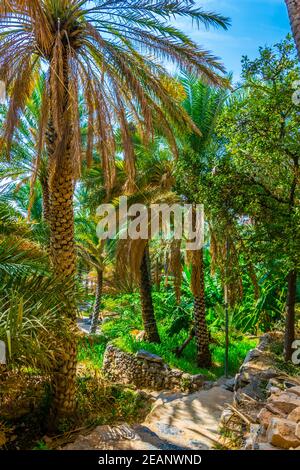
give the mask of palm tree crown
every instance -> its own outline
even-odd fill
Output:
[[[0,79],[4,79],[12,97],[1,142],[9,153],[12,136],[20,114],[31,91],[38,72],[46,61],[48,65],[49,86],[42,103],[44,110],[49,110],[55,131],[58,136],[57,145],[62,142],[64,133],[70,133],[70,126],[66,126],[66,113],[72,122],[72,147],[74,158],[74,174],[79,174],[82,155],[78,119],[78,93],[82,88],[89,121],[89,126],[86,158],[90,163],[93,143],[99,147],[108,188],[113,186],[115,175],[114,165],[112,161],[114,150],[113,125],[117,121],[121,127],[124,144],[126,165],[129,177],[133,177],[133,150],[130,140],[130,130],[126,116],[129,109],[148,138],[155,118],[170,137],[172,133],[170,121],[181,125],[190,123],[188,117],[168,92],[166,84],[167,70],[158,61],[163,58],[191,71],[201,73],[214,82],[220,82],[221,78],[216,73],[224,70],[222,65],[209,53],[201,49],[184,34],[169,23],[173,16],[186,16],[199,23],[227,28],[228,20],[224,17],[195,8],[192,1],[148,0],[100,0],[92,2],[81,0],[51,0],[33,1],[17,0],[7,2],[8,6],[0,7]],[[46,118],[40,134],[42,140],[46,125]],[[53,160],[54,173],[58,158]]]

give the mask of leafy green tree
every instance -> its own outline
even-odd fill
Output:
[[[219,129],[220,135],[227,139],[226,148],[228,153],[227,160],[219,170],[223,183],[220,196],[223,200],[223,206],[237,218],[254,256],[256,251],[256,261],[270,262],[275,260],[287,277],[287,293],[285,347],[285,356],[287,360],[291,358],[291,347],[295,334],[295,309],[297,274],[299,270],[300,235],[299,230],[299,164],[300,146],[299,137],[300,115],[299,110],[292,100],[294,89],[293,83],[300,78],[300,71],[292,41],[290,37],[273,47],[261,48],[259,58],[251,62],[247,57],[243,61],[243,93],[239,93],[225,109]]]

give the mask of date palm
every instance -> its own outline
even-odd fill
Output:
[[[287,7],[290,20],[291,26],[295,41],[298,53],[299,59],[300,57],[300,0],[285,0]]]
[[[183,105],[193,120],[200,132],[190,134],[186,142],[187,146],[182,153],[182,167],[186,180],[179,183],[183,192],[190,204],[205,203],[205,215],[209,217],[209,190],[207,201],[203,195],[207,194],[207,175],[211,174],[213,164],[218,152],[218,142],[213,138],[217,119],[220,114],[227,93],[226,89],[217,89],[206,84],[192,75],[188,75],[182,78],[181,82],[186,92],[186,98]],[[188,252],[188,257],[191,267],[191,286],[194,297],[194,331],[197,348],[197,361],[200,367],[211,367],[211,356],[209,348],[209,334],[206,323],[204,268],[203,249]]]
[[[96,233],[96,228],[97,224],[93,217],[92,217],[84,211],[78,214],[75,219],[75,232],[78,252],[85,264],[96,271],[97,279],[95,300],[92,317],[90,332],[92,334],[96,333],[100,315],[103,285],[103,273],[105,265],[108,259],[105,252],[105,244],[103,240],[99,240]]]
[[[21,191],[26,194],[26,200],[23,208],[28,214],[28,219],[32,216],[40,221],[41,217],[36,208],[40,209],[38,204],[41,202],[43,218],[47,222],[49,215],[49,194],[47,170],[47,156],[45,151],[39,150],[38,145],[39,125],[41,118],[40,112],[43,93],[45,85],[45,76],[43,73],[37,81],[30,97],[27,101],[26,106],[19,120],[17,132],[15,132],[11,147],[11,161],[2,160],[0,164],[0,178],[4,186],[8,186],[14,198]],[[5,105],[0,108],[0,126],[2,126],[8,110]],[[41,191],[42,198],[37,197]],[[10,184],[4,185],[7,180]],[[32,208],[35,213],[32,215]]]
[[[124,157],[129,183],[134,179],[134,154],[130,139],[126,114],[129,109],[144,133],[145,140],[150,139],[154,120],[158,123],[172,141],[174,127],[186,128],[191,125],[189,117],[167,91],[164,80],[168,73],[159,60],[171,61],[180,67],[202,75],[218,84],[223,80],[216,74],[224,69],[217,59],[196,45],[190,38],[170,24],[171,18],[178,16],[187,17],[199,24],[227,27],[229,19],[194,7],[193,1],[147,0],[42,0],[8,0],[0,6],[0,79],[5,81],[10,99],[6,122],[1,133],[1,148],[9,157],[12,139],[20,117],[40,71],[47,69],[47,83],[41,104],[41,119],[39,131],[39,148],[47,147],[50,200],[50,256],[54,272],[64,278],[73,278],[76,268],[73,203],[74,185],[80,171],[83,156],[79,121],[78,94],[82,94],[88,120],[86,159],[90,166],[93,147],[97,146],[101,156],[107,194],[112,190],[115,180],[115,169],[114,158],[115,148],[113,128],[117,122],[121,128],[124,147]],[[54,415],[57,419],[73,414],[75,407],[76,345],[71,339],[65,346],[65,355],[54,375]],[[70,308],[66,315],[75,322],[75,308]]]

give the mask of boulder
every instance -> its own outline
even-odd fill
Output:
[[[230,378],[223,376],[216,381],[216,385],[219,386],[220,386],[226,390],[233,392],[234,391],[235,383],[235,377],[230,377]]]
[[[258,350],[262,351],[266,351],[270,346],[270,345],[274,340],[274,334],[266,333],[260,337],[259,345],[257,347]]]
[[[290,390],[287,390],[291,393],[292,393],[296,395],[300,398],[300,386],[294,386],[288,389]]]
[[[265,406],[266,409],[275,415],[275,417],[279,417],[286,418],[287,416],[287,414],[283,412],[275,406],[270,403],[267,403]]]
[[[300,422],[300,407],[295,408],[293,411],[292,410],[288,416],[288,419],[291,421],[298,423]]]
[[[225,425],[233,418],[234,414],[232,410],[228,408],[227,408],[223,410],[220,420],[221,424]]]
[[[148,351],[144,350],[140,350],[136,353],[136,357],[139,359],[142,359],[148,361],[158,363],[163,363],[163,359],[159,356],[155,354],[149,353]]]
[[[201,374],[195,374],[191,376],[191,381],[196,384],[201,384],[199,383],[203,384],[203,382],[208,378],[205,375]]]
[[[251,424],[250,427],[250,432],[248,437],[243,448],[245,450],[258,450],[259,440],[260,442],[261,437],[264,433],[264,429],[261,425],[257,424]]]
[[[244,360],[244,365],[256,359],[262,355],[262,351],[258,350],[260,349],[255,348],[255,349],[250,350],[246,356]]]
[[[299,422],[296,426],[296,431],[295,433],[297,438],[300,440],[300,424]]]
[[[272,418],[276,417],[273,413],[265,408],[262,408],[257,417],[258,420],[261,425],[266,429],[267,429]]]
[[[270,422],[269,426],[267,430],[267,439],[269,443],[277,447],[284,448],[282,449],[297,448],[300,444],[300,439],[296,435],[296,423],[282,418],[272,418]]]
[[[269,397],[268,402],[283,412],[287,414],[291,413],[294,409],[300,406],[300,397],[291,392],[292,388],[290,390],[280,394],[279,396],[277,395]]]

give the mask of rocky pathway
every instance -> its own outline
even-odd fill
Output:
[[[130,426],[124,425],[114,427],[106,426],[100,426],[96,428],[88,435],[80,435],[74,443],[67,445],[63,450],[129,450],[133,449],[144,450],[182,450],[193,449],[197,450],[212,449],[217,445],[219,437],[218,431],[221,414],[227,403],[232,401],[233,393],[219,385],[208,390],[203,390],[189,395],[179,394],[173,395],[162,393],[158,396],[153,409],[143,424]]]

